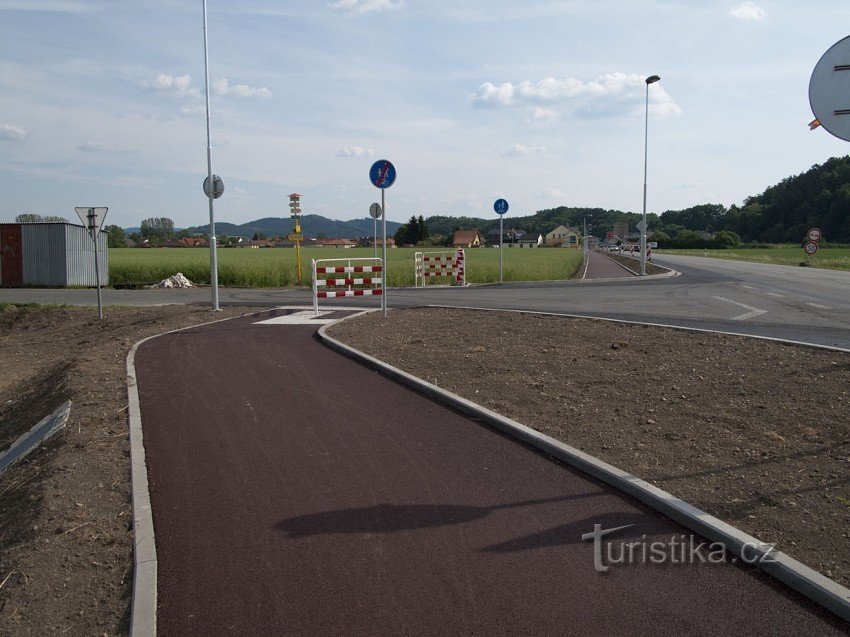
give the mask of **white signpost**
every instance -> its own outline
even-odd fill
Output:
[[[88,229],[94,244],[95,267],[98,309],[99,319],[103,320],[103,312],[101,294],[101,286],[99,264],[98,236],[106,215],[108,211],[108,207],[75,207],[75,210],[81,220],[83,225]]]

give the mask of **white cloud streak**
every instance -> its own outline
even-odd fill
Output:
[[[499,154],[506,157],[520,157],[536,155],[545,153],[546,148],[542,146],[536,146],[521,144],[519,143],[506,150],[501,150]]]
[[[212,89],[215,94],[221,96],[233,96],[241,98],[247,98],[256,97],[262,99],[270,99],[273,93],[266,87],[253,87],[244,84],[230,85],[228,79],[223,78],[212,83]]]
[[[403,1],[399,0],[395,1],[391,0],[338,0],[328,5],[331,9],[352,14],[357,14],[374,13],[398,9],[403,5]]]
[[[160,92],[173,94],[182,97],[200,97],[200,91],[192,85],[192,80],[190,75],[180,75],[174,76],[166,74],[160,74],[148,85],[153,89]]]
[[[531,107],[539,110],[532,111],[532,116],[551,121],[558,113],[550,106],[542,108],[538,105],[562,104],[571,107],[577,116],[589,118],[642,114],[645,88],[644,78],[640,75],[612,72],[587,82],[575,78],[557,79],[550,77],[535,82],[527,80],[515,84],[508,82],[496,85],[490,82],[484,82],[470,98],[471,104],[481,107],[507,108],[516,107]],[[650,114],[656,116],[677,115],[681,113],[680,107],[670,98],[663,86],[656,84],[650,91]]]
[[[562,198],[564,196],[561,190],[556,187],[545,187],[538,193],[537,198],[543,200],[550,200]]]
[[[24,139],[29,134],[24,127],[6,123],[0,126],[0,139],[10,141],[19,141]]]
[[[190,75],[171,75],[162,73],[158,75],[154,80],[148,83],[149,87],[159,92],[172,94],[180,97],[198,99],[202,97],[200,89],[194,85]],[[212,82],[211,89],[215,95],[224,97],[271,99],[273,93],[268,87],[255,87],[244,84],[231,85],[226,77]]]
[[[762,21],[766,19],[767,15],[766,11],[761,7],[750,1],[747,1],[730,8],[729,15],[737,19],[753,21]]]
[[[335,155],[339,157],[356,158],[370,157],[374,155],[374,151],[372,149],[359,146],[352,146],[350,147],[345,147],[339,150]]]

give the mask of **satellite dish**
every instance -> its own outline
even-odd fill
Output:
[[[814,68],[809,85],[809,100],[813,113],[823,128],[836,137],[850,142],[850,35],[836,43],[825,52]]]

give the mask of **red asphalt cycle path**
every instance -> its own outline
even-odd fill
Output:
[[[158,623],[160,635],[281,634],[361,635],[434,634],[528,635],[537,634],[842,634],[844,624],[754,568],[728,564],[615,566],[604,576],[593,571],[593,544],[580,538],[595,527],[635,526],[607,538],[617,542],[665,540],[688,531],[624,495],[375,373],[323,346],[315,337],[316,325],[255,325],[284,309],[160,336],[141,345],[135,357],[158,555]]]

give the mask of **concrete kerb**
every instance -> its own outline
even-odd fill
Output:
[[[622,491],[713,542],[722,542],[728,550],[749,563],[753,563],[780,581],[839,616],[850,623],[850,590],[792,558],[755,538],[661,489],[641,479],[588,454],[423,380],[340,342],[327,334],[328,324],[318,330],[319,338],[333,349],[389,377],[461,412],[478,419],[524,443],[529,445]]]
[[[126,362],[131,469],[131,481],[133,516],[134,573],[131,606],[130,637],[146,637],[156,635],[157,603],[157,560],[154,530],[144,447],[137,378],[135,368],[135,355],[140,346],[150,340],[164,335],[253,315],[260,312],[249,312],[239,316],[221,319],[177,329],[150,336],[135,343],[128,354]]]

